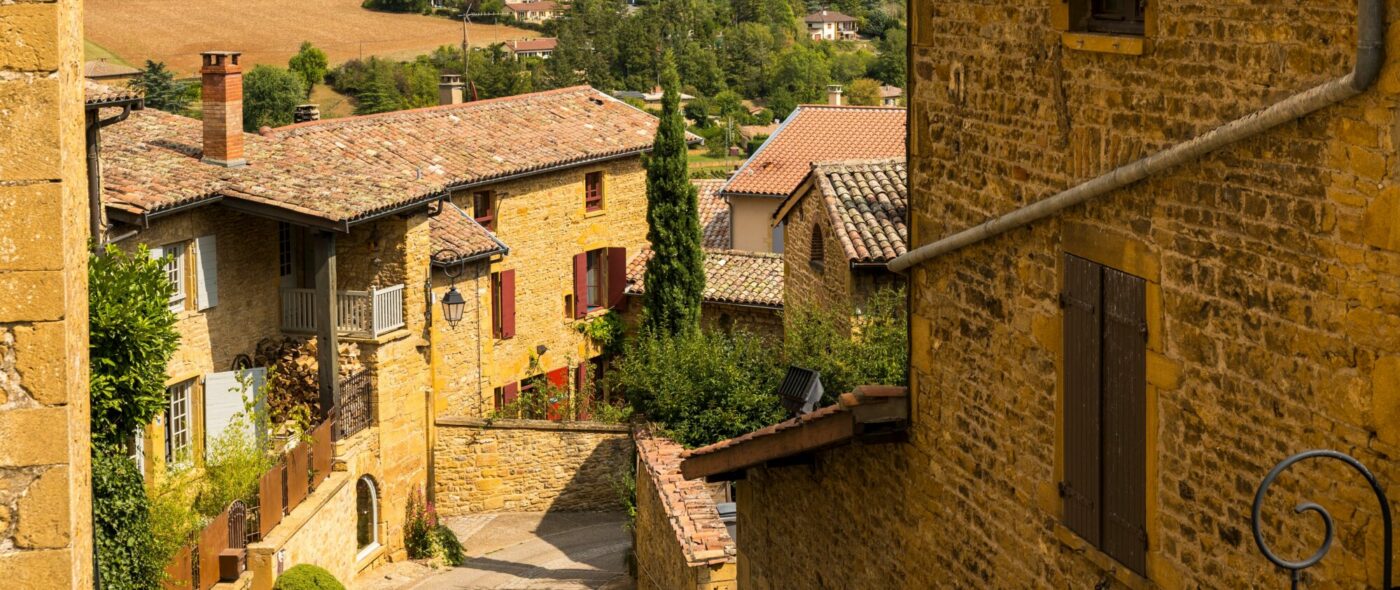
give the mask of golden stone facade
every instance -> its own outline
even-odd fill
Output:
[[[1253,491],[1274,463],[1297,451],[1327,447],[1355,455],[1391,490],[1400,479],[1396,457],[1396,371],[1400,342],[1400,253],[1396,244],[1397,112],[1400,72],[1392,58],[1375,87],[1358,96],[1064,212],[920,264],[910,274],[913,424],[907,444],[860,446],[823,452],[813,467],[754,468],[739,485],[741,581],[748,588],[837,587],[1030,587],[1229,588],[1286,583],[1287,575],[1262,558],[1249,533]],[[1058,2],[938,2],[911,2],[911,249],[984,222],[1348,72],[1355,43],[1355,4],[1297,5],[1172,0],[1150,3],[1146,42],[1127,45],[1062,32],[1052,17]],[[1056,485],[1065,477],[1061,290],[1067,253],[1140,277],[1146,284],[1146,534],[1146,575],[1135,574],[1061,525],[1065,507]],[[1265,510],[1265,534],[1280,554],[1301,558],[1321,542],[1316,518],[1294,516],[1289,508],[1303,499],[1325,503],[1337,518],[1339,536],[1328,557],[1308,574],[1311,583],[1329,587],[1380,586],[1380,526],[1375,501],[1357,475],[1337,465],[1295,467],[1272,491]],[[826,497],[834,503],[820,511],[793,505],[791,497]],[[1400,54],[1392,35],[1386,53]]]

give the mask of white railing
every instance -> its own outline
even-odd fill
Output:
[[[376,337],[404,326],[403,284],[365,291],[337,291],[337,330],[339,334],[348,335]],[[282,330],[289,332],[316,332],[316,289],[284,288],[282,292]]]

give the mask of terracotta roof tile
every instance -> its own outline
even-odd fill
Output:
[[[507,247],[497,237],[464,211],[452,203],[446,202],[440,214],[430,219],[430,234],[433,263],[446,264],[490,253],[507,251]]]
[[[526,52],[531,51],[554,50],[557,46],[558,38],[530,38],[532,39],[512,40],[506,42],[506,46],[513,52]]]
[[[710,302],[778,307],[783,305],[783,260],[781,254],[726,250],[706,249],[705,254],[706,283],[703,299]],[[644,278],[646,264],[653,252],[647,250],[638,255],[629,263],[627,294],[644,294]]]
[[[686,480],[679,470],[683,449],[681,445],[652,432],[649,427],[641,427],[634,434],[638,455],[654,484],[664,510],[674,530],[688,566],[709,565],[734,562],[737,551],[736,545],[719,515],[713,497],[702,480]]]
[[[839,22],[856,22],[857,19],[848,15],[836,11],[823,10],[811,13],[804,18],[805,22],[810,23]]]
[[[697,188],[700,220],[703,234],[703,246],[707,248],[727,249],[730,245],[730,210],[727,201],[719,194],[719,190],[723,185],[725,181],[721,179],[691,180]]]
[[[541,0],[537,1],[531,2],[504,3],[505,8],[514,12],[541,11],[553,11],[557,9],[557,3],[549,0]]]
[[[247,167],[228,169],[200,163],[202,124],[196,120],[151,110],[133,114],[130,121],[104,131],[104,198],[109,205],[138,212],[155,212],[180,204],[216,196],[254,200],[336,222],[348,222],[402,206],[429,201],[453,188],[595,160],[649,150],[658,119],[586,86],[563,89],[463,104],[310,122],[277,129],[264,136],[244,133]]]
[[[84,61],[83,68],[83,74],[85,78],[103,78],[114,77],[133,76],[140,74],[141,70],[125,65],[113,62],[109,62],[103,59]]]
[[[90,107],[110,104],[117,105],[130,102],[140,102],[143,98],[143,93],[139,90],[122,86],[115,86],[98,83],[90,80],[84,80],[85,104]]]
[[[843,159],[903,158],[905,154],[906,112],[904,108],[804,105],[797,108],[770,138],[734,175],[721,191],[726,194],[746,194],[784,198],[791,194],[807,176],[813,162]]]
[[[815,164],[812,173],[816,178],[816,186],[822,195],[835,232],[849,260],[860,263],[886,262],[907,252],[907,234],[906,219],[908,207],[905,164],[903,159],[872,161],[851,161]]]

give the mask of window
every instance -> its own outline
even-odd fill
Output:
[[[824,242],[823,234],[819,225],[814,225],[812,231],[810,252],[809,255],[809,263],[816,267],[820,267],[824,266],[825,257]]]
[[[169,299],[170,310],[177,312],[184,310],[187,297],[185,259],[186,248],[184,244],[171,244],[161,248],[162,255],[167,257],[164,268],[167,277],[172,287],[172,292]]]
[[[1147,0],[1081,0],[1079,9],[1083,14],[1080,29],[1087,32],[1108,33],[1132,35],[1143,35]]]
[[[168,404],[164,415],[165,439],[165,458],[168,465],[184,463],[191,459],[192,445],[191,419],[192,415],[193,381],[191,380],[167,388]]]
[[[1146,575],[1146,523],[1146,282],[1142,279],[1066,253],[1064,285],[1059,301],[1063,312],[1063,433],[1064,479],[1059,485],[1067,528],[1135,572]]]
[[[356,536],[358,552],[357,560],[363,559],[380,546],[379,540],[377,487],[373,479],[368,476],[363,476],[357,481],[356,490]]]
[[[473,214],[476,221],[481,225],[491,231],[495,230],[494,222],[495,218],[493,203],[493,196],[491,191],[480,191],[473,194]]]
[[[586,289],[586,300],[587,310],[591,311],[602,308],[604,304],[603,288],[602,284],[605,261],[604,252],[600,250],[594,250],[587,253],[586,262],[586,274],[587,278]]]
[[[491,297],[492,329],[494,337],[500,339],[512,338],[515,334],[515,271],[511,269],[491,274]]]
[[[784,240],[786,221],[785,219],[783,222],[775,226],[772,231],[771,242],[772,240],[772,252],[777,253],[783,253],[784,249]]]
[[[603,210],[603,172],[590,172],[585,175],[585,200],[586,210],[590,212]]]
[[[279,277],[287,277],[293,274],[293,249],[291,229],[290,223],[282,222],[278,222],[278,253]]]

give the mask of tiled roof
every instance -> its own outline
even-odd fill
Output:
[[[557,46],[558,38],[534,38],[530,39],[514,40],[506,42],[507,47],[514,52],[526,52],[531,51],[554,50]]]
[[[834,11],[823,10],[809,14],[804,18],[805,22],[810,23],[839,22],[855,22],[857,19],[848,15]]]
[[[908,251],[906,218],[908,210],[906,188],[906,168],[903,159],[869,161],[851,161],[813,164],[814,184],[822,196],[835,233],[840,242],[848,260],[859,263],[887,262]]]
[[[650,428],[641,427],[634,434],[638,455],[654,484],[662,506],[673,529],[688,566],[711,565],[735,561],[737,548],[718,512],[714,499],[703,480],[685,480],[680,471],[681,455],[684,449],[681,445],[652,432]]]
[[[907,407],[891,412],[881,410],[892,407],[885,404],[902,404],[908,395],[907,388],[890,386],[860,386],[851,392],[842,394],[836,403],[749,433],[706,446],[681,452],[683,476],[691,479],[749,468],[771,460],[836,446],[851,441],[862,428],[862,413],[870,412],[879,416],[878,420],[903,414],[907,421]]]
[[[185,203],[213,197],[244,199],[339,223],[352,221],[438,198],[447,191],[503,178],[650,150],[658,119],[591,88],[582,86],[462,104],[309,122],[276,129],[264,135],[244,134],[248,166],[231,170],[201,163],[201,121],[151,110],[134,114],[129,121],[104,131],[104,199],[111,206],[134,212],[155,212]]]
[[[84,83],[85,99],[85,105],[89,107],[96,107],[108,105],[116,105],[142,101],[143,93],[138,90],[121,86],[115,86],[98,83],[86,79]]]
[[[706,249],[704,265],[706,280],[703,300],[710,302],[771,307],[781,307],[783,303],[783,260],[781,254],[743,251]],[[645,267],[652,254],[648,249],[629,262],[627,294],[641,294],[645,292],[644,283]]]
[[[700,179],[691,181],[697,189],[700,220],[703,236],[703,244],[704,248],[728,249],[730,245],[731,222],[729,205],[718,193],[725,181],[721,179]]]
[[[883,98],[888,98],[899,97],[903,95],[903,90],[901,87],[886,85],[882,85],[880,88],[880,96]]]
[[[100,59],[85,61],[83,69],[85,78],[99,78],[133,76],[139,74],[141,70],[128,66]]]
[[[507,9],[515,12],[538,11],[551,11],[556,10],[557,6],[556,2],[545,0],[531,2],[507,3],[504,5]]]
[[[901,158],[905,157],[906,113],[904,108],[805,105],[799,107],[746,163],[735,173],[722,190],[726,194],[743,194],[784,198],[791,194],[808,175],[812,163],[846,159]]]
[[[438,215],[430,218],[430,233],[433,263],[447,264],[491,253],[504,252],[508,249],[494,234],[481,225],[471,216],[451,202],[446,202]]]

